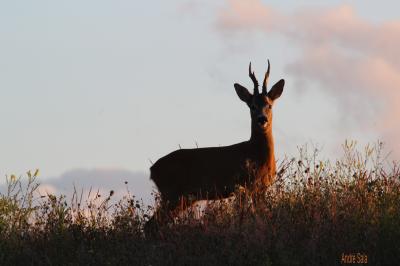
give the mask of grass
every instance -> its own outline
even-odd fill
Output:
[[[350,262],[367,263],[371,265],[398,265],[400,261],[400,169],[396,163],[390,163],[382,153],[382,143],[359,150],[354,142],[345,142],[343,158],[334,162],[320,161],[317,150],[308,151],[306,147],[300,148],[298,158],[282,161],[276,182],[268,188],[238,187],[233,196],[227,200],[215,203],[208,202],[200,218],[196,216],[197,211],[192,209],[182,214],[172,223],[159,225],[159,229],[155,234],[144,236],[143,227],[153,211],[153,206],[144,206],[129,193],[115,204],[111,203],[113,192],[106,196],[93,193],[86,197],[76,192],[70,201],[63,196],[48,195],[40,196],[36,193],[38,184],[36,180],[37,174],[28,172],[26,177],[7,176],[8,192],[0,197],[0,265],[337,265]],[[27,185],[23,185],[22,179],[27,179]]]

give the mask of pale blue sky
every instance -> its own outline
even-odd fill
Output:
[[[286,87],[274,110],[274,128],[278,157],[296,154],[297,145],[311,142],[323,145],[326,156],[335,155],[345,138],[356,138],[364,142],[373,141],[382,136],[379,132],[359,127],[353,120],[342,122],[340,99],[325,91],[323,85],[311,81],[309,75],[303,79],[289,71],[287,66],[302,54],[302,46],[279,34],[248,31],[237,34],[223,34],[217,27],[218,16],[227,1],[97,1],[0,1],[0,175],[15,173],[22,174],[29,169],[40,168],[42,178],[58,176],[71,169],[80,168],[126,169],[130,171],[146,171],[150,165],[148,158],[153,161],[179,147],[195,147],[195,140],[202,146],[228,145],[248,139],[250,133],[248,109],[235,94],[233,87],[234,81],[250,86],[247,69],[250,59],[260,80],[266,67],[266,58],[270,59],[272,67],[270,83],[285,77]],[[309,1],[305,4],[295,1],[262,1],[285,14],[316,8],[334,8],[344,3],[351,5],[358,16],[374,25],[399,19],[400,4],[395,1],[353,1]]]

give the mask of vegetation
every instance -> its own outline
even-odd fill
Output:
[[[282,161],[276,182],[267,188],[253,187],[238,187],[232,198],[218,202],[207,202],[199,218],[196,209],[190,209],[168,224],[159,224],[158,231],[145,235],[142,228],[153,211],[153,207],[145,206],[128,193],[117,204],[112,204],[113,190],[106,197],[93,193],[86,197],[76,192],[69,202],[64,196],[47,195],[39,196],[37,190],[36,173],[27,172],[28,183],[24,187],[22,180],[13,175],[7,177],[8,192],[0,197],[0,265],[305,265],[336,265],[346,263],[367,263],[371,265],[398,265],[400,261],[400,170],[396,163],[388,163],[386,157],[382,156],[382,143],[367,147],[361,151],[356,149],[355,142],[345,142],[343,158],[333,163],[319,160],[317,149],[309,153],[306,148],[301,148],[299,158]]]

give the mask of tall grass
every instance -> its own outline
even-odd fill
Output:
[[[75,190],[73,198],[69,201],[63,196],[36,194],[37,189],[36,174],[27,173],[27,185],[23,186],[20,178],[14,176],[6,177],[9,191],[0,197],[0,265],[251,265],[335,265],[352,262],[367,263],[371,265],[398,265],[400,261],[400,169],[396,163],[390,163],[383,153],[381,142],[358,151],[355,142],[345,142],[343,158],[333,162],[319,160],[318,150],[309,151],[306,147],[300,148],[298,158],[282,161],[275,183],[267,188],[253,187],[238,187],[232,197],[223,201],[206,203],[199,218],[196,208],[183,212],[172,222],[159,224],[157,231],[150,235],[142,233],[144,225],[154,210],[152,206],[146,206],[129,194],[115,203],[111,204],[112,191],[106,196],[93,193],[82,195]]]

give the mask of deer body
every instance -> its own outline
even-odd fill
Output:
[[[175,151],[158,160],[151,168],[151,178],[156,184],[164,200],[171,202],[178,200],[180,196],[185,196],[194,195],[198,198],[209,199],[214,199],[224,197],[228,197],[234,190],[236,185],[243,185],[253,183],[252,177],[258,176],[262,179],[263,183],[267,185],[275,173],[275,162],[273,148],[266,143],[258,145],[259,142],[247,141],[240,143],[223,147],[215,147],[192,149],[183,149]],[[249,175],[250,168],[254,168],[257,172],[253,175]]]
[[[188,149],[177,150],[159,159],[151,168],[151,179],[156,185],[161,195],[161,203],[168,203],[168,209],[173,210],[179,202],[180,198],[194,195],[198,200],[205,199],[212,199],[229,197],[237,185],[244,185],[259,181],[266,185],[270,184],[275,175],[276,169],[274,153],[274,143],[272,133],[272,103],[281,95],[284,84],[283,79],[276,83],[268,93],[266,87],[270,69],[268,60],[268,70],[265,76],[262,93],[258,93],[258,83],[254,75],[251,71],[251,63],[249,69],[249,74],[254,83],[254,91],[253,95],[244,87],[238,84],[234,86],[239,98],[249,106],[251,111],[251,135],[250,140],[229,146]]]

